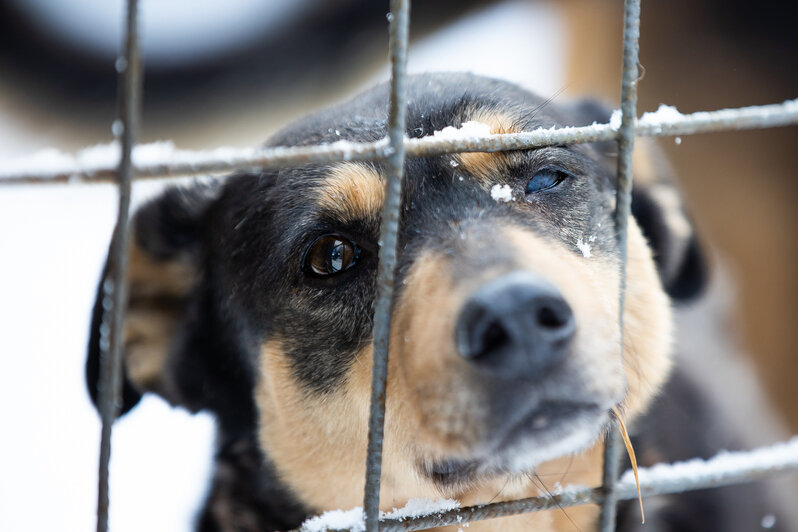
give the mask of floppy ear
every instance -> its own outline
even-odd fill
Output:
[[[662,283],[666,291],[674,300],[685,301],[700,295],[707,282],[707,267],[694,228],[686,211],[685,206],[669,165],[653,139],[636,139],[634,162],[634,182],[632,200],[632,212],[652,248]]]
[[[700,294],[707,282],[707,269],[694,228],[688,216],[671,167],[653,138],[639,138],[635,139],[634,162],[634,177],[632,201],[632,213],[651,246],[663,286],[668,294],[675,300],[687,300]],[[594,122],[605,123],[609,121],[611,112],[607,106],[593,100],[582,100],[565,106],[575,120],[574,125],[588,125]],[[592,144],[611,168],[615,169],[617,158],[617,146],[613,141]]]
[[[210,209],[219,192],[219,185],[213,184],[182,188],[172,187],[139,209],[132,219],[128,275],[129,296],[124,327],[122,414],[134,407],[144,392],[155,392],[174,405],[185,406],[195,411],[209,406],[203,393],[209,385],[205,366],[215,345],[196,338],[220,327],[214,315],[212,300],[207,293],[205,275],[207,250],[203,239]],[[100,327],[103,313],[101,280],[94,306],[86,367],[87,386],[92,400],[97,403],[100,361]]]

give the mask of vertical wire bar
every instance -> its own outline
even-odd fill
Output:
[[[126,276],[128,264],[129,222],[132,164],[132,149],[139,125],[141,90],[141,75],[138,45],[138,0],[127,0],[127,13],[124,59],[116,61],[120,77],[119,101],[121,122],[123,127],[120,163],[117,172],[119,197],[118,214],[108,261],[108,269],[102,286],[104,312],[101,327],[100,345],[101,353],[101,372],[99,386],[99,408],[102,422],[98,487],[97,532],[105,532],[108,528],[109,490],[109,469],[112,426],[119,413],[121,390],[123,328],[127,296]]]
[[[389,339],[390,335],[391,309],[394,287],[394,274],[405,156],[404,143],[405,119],[407,103],[406,94],[406,69],[410,0],[391,0],[389,34],[390,58],[392,68],[388,119],[390,150],[387,162],[387,177],[385,201],[382,210],[377,291],[373,333],[373,368],[364,500],[366,531],[378,532],[382,449],[383,443]]]
[[[626,289],[627,225],[631,210],[632,172],[632,161],[636,116],[640,23],[640,0],[625,0],[621,105],[622,115],[618,138],[617,190],[615,216],[616,232],[621,261],[620,270],[619,308],[620,350],[623,358],[624,326],[624,313]],[[615,531],[617,503],[616,487],[618,476],[620,452],[620,439],[615,427],[611,427],[610,431],[605,441],[603,483],[604,499],[602,503],[600,518],[600,529],[605,532]]]

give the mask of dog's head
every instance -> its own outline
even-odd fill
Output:
[[[615,405],[631,417],[641,412],[668,374],[671,326],[668,295],[688,297],[700,287],[702,271],[693,236],[674,189],[652,166],[636,188],[629,234],[623,350],[618,325],[620,264],[614,229],[615,183],[612,145],[574,145],[501,153],[469,153],[407,160],[403,194],[390,345],[383,483],[388,499],[435,492],[460,493],[484,479],[531,470],[543,462],[587,448],[599,438]],[[286,485],[310,508],[346,507],[359,503],[362,492],[371,373],[372,337],[380,216],[384,195],[384,164],[352,162],[302,167],[230,177],[223,184],[170,190],[140,210],[135,219],[130,275],[131,293],[126,334],[127,408],[141,391],[154,390],[176,404],[215,412],[228,435],[256,431],[258,443]],[[414,138],[473,121],[487,126],[493,134],[606,121],[609,116],[593,104],[557,106],[510,84],[473,76],[448,74],[411,77],[406,134]],[[387,88],[383,84],[339,106],[298,121],[271,140],[270,145],[306,145],[344,140],[374,141],[386,136]],[[96,375],[97,309],[89,369],[91,385]]]

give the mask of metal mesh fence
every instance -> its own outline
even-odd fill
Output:
[[[625,274],[626,224],[630,214],[632,157],[635,136],[680,135],[717,131],[772,127],[798,123],[798,99],[771,105],[661,117],[656,113],[636,118],[640,0],[626,0],[620,121],[614,116],[610,123],[463,138],[405,138],[405,92],[410,0],[391,0],[390,25],[391,83],[387,138],[371,143],[339,142],[320,146],[198,152],[168,150],[149,157],[138,157],[134,145],[140,117],[141,97],[141,69],[138,51],[137,0],[128,0],[125,51],[116,64],[120,76],[121,148],[118,165],[69,157],[52,166],[32,158],[11,168],[0,168],[0,185],[71,182],[116,182],[119,189],[119,209],[107,275],[102,286],[104,315],[101,331],[101,371],[99,407],[102,419],[97,516],[97,531],[104,532],[108,525],[108,471],[111,429],[118,414],[122,361],[121,339],[126,301],[125,273],[127,266],[127,249],[131,180],[203,173],[223,172],[243,168],[270,168],[339,161],[386,159],[388,164],[386,198],[382,216],[377,299],[374,323],[373,376],[364,504],[366,530],[414,530],[589,503],[601,504],[601,530],[614,530],[616,502],[637,497],[633,480],[627,475],[618,479],[619,445],[617,437],[607,437],[602,487],[570,488],[546,496],[466,507],[408,519],[380,518],[379,495],[391,302],[404,163],[406,158],[458,152],[491,152],[610,140],[617,141],[619,152],[617,183],[616,231]],[[798,438],[773,448],[737,454],[734,460],[715,460],[687,468],[676,465],[655,471],[640,470],[643,495],[681,492],[760,479],[775,472],[798,469]],[[620,322],[623,333],[624,278],[622,274]]]

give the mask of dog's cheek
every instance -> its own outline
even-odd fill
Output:
[[[351,408],[343,389],[321,395],[308,392],[292,373],[288,359],[280,341],[272,339],[261,348],[260,368],[256,388],[256,402],[259,413],[259,439],[262,449],[275,466],[281,481],[292,490],[297,499],[313,510],[352,507],[363,492],[366,437],[366,423],[358,409]]]
[[[651,252],[636,222],[630,218],[628,233],[628,251],[626,297],[624,319],[624,363],[628,389],[624,407],[630,418],[643,412],[650,401],[668,377],[671,368],[672,322],[670,303],[662,287]]]
[[[411,434],[423,458],[465,456],[468,450],[485,437],[486,424],[481,421],[485,414],[481,409],[487,402],[479,397],[480,387],[468,384],[472,376],[456,352],[454,344],[455,320],[463,299],[463,288],[455,286],[449,262],[439,254],[427,252],[416,260],[404,283],[405,288],[400,297],[393,317],[391,345],[393,375],[388,397],[390,414],[396,419],[416,427]]]
[[[322,511],[354,507],[362,504],[364,483],[372,368],[372,350],[371,345],[358,353],[348,373],[338,389],[329,393],[308,392],[292,373],[287,356],[279,340],[272,340],[263,345],[256,391],[256,399],[259,412],[259,439],[262,449],[274,465],[281,480],[303,504],[315,511]],[[393,352],[390,362],[381,479],[381,506],[387,510],[411,497],[435,497],[437,492],[419,485],[415,472],[413,458],[409,449],[418,422],[412,410],[407,409],[405,387],[393,377],[399,373]]]

